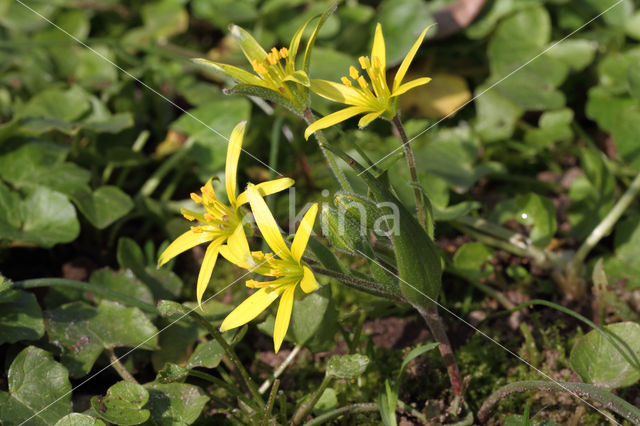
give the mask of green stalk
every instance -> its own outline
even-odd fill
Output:
[[[126,305],[137,307],[146,312],[154,314],[160,314],[155,306],[139,300],[127,295],[114,291],[110,289],[90,284],[90,283],[59,278],[41,278],[39,279],[30,279],[12,283],[14,288],[25,289],[45,287],[64,287],[77,289],[83,291],[95,293],[112,300],[118,301]]]
[[[314,134],[320,149],[333,173],[336,179],[344,191],[352,192],[351,186],[340,168],[338,166],[334,154],[328,151],[324,146],[329,144],[322,131],[323,130],[317,130]],[[303,118],[308,125],[310,125],[316,121],[314,114],[308,107],[303,113]]]
[[[110,365],[113,367],[123,380],[133,383],[138,383],[134,377],[124,366],[119,359],[115,354],[113,347],[109,347],[111,348],[107,348],[107,353],[108,351],[110,361]]]
[[[188,154],[195,141],[191,136],[185,142],[183,146],[160,165],[141,187],[137,195],[139,195],[147,197],[151,195],[159,185],[161,181],[177,164],[184,157]]]
[[[280,381],[277,379],[275,379],[268,398],[267,404],[265,408],[263,413],[263,417],[260,423],[260,426],[266,426],[269,422],[269,418],[270,418],[277,394],[278,389]]]
[[[614,206],[601,222],[596,226],[579,248],[571,261],[570,268],[576,271],[580,270],[589,253],[599,242],[602,238],[610,233],[614,226],[632,202],[636,197],[640,191],[640,174],[638,174],[630,185]]]
[[[423,198],[421,190],[421,186],[418,177],[415,162],[415,156],[398,113],[392,120],[393,125],[397,132],[401,141],[405,157],[412,181],[418,221],[423,228],[428,232],[425,213],[425,207],[423,202]]]
[[[305,423],[304,426],[317,426],[325,424],[329,421],[342,415],[353,413],[360,413],[375,412],[379,411],[379,407],[377,403],[357,403],[335,409],[325,413]]]
[[[240,375],[247,386],[253,398],[257,401],[261,408],[265,408],[265,404],[259,391],[257,386],[246,370],[233,350],[218,330],[207,320],[194,310],[188,310],[187,314],[207,329],[207,330],[222,347],[226,355]]]
[[[335,279],[348,286],[367,293],[381,297],[388,298],[401,302],[406,302],[403,296],[398,292],[391,293],[390,287],[384,286],[376,282],[370,281],[344,274],[325,269],[317,266],[310,265],[310,268],[315,272]]]
[[[320,398],[325,389],[327,388],[330,383],[332,378],[326,374],[323,380],[319,387],[315,390],[310,399],[303,403],[299,407],[294,414],[290,424],[294,426],[300,424],[312,409]]]
[[[235,387],[220,379],[212,375],[195,369],[191,369],[188,374],[193,377],[196,377],[209,382],[219,387],[224,389],[231,394],[241,400],[246,404],[258,408],[256,403],[244,395],[243,396],[242,392]]]
[[[592,385],[581,383],[576,383],[566,382],[562,383],[541,381],[535,381],[531,380],[512,383],[500,388],[491,395],[483,404],[477,414],[478,420],[482,423],[487,421],[491,412],[495,405],[513,393],[518,393],[530,391],[559,392],[565,392],[577,395],[583,398],[587,398],[600,404],[607,409],[616,413],[629,421],[633,424],[640,424],[640,409],[607,391]],[[611,420],[617,424],[613,418],[608,418]]]

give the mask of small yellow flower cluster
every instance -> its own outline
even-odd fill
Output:
[[[277,353],[281,345],[289,325],[295,290],[299,283],[302,290],[307,293],[314,291],[318,285],[312,272],[301,260],[311,233],[317,212],[317,205],[313,205],[306,213],[290,248],[286,244],[273,217],[263,197],[283,190],[293,185],[293,179],[283,178],[265,182],[255,185],[249,184],[247,190],[236,196],[236,183],[237,167],[245,129],[245,121],[235,127],[229,140],[225,173],[225,182],[229,204],[222,203],[216,196],[211,179],[201,188],[201,194],[191,193],[191,199],[205,209],[203,213],[183,209],[182,214],[189,221],[199,221],[199,225],[193,226],[169,245],[159,257],[158,265],[161,266],[177,255],[202,243],[209,243],[199,273],[196,292],[199,305],[211,278],[218,254],[240,267],[264,276],[276,278],[269,281],[259,282],[251,279],[246,282],[247,287],[259,289],[227,316],[220,327],[224,331],[246,324],[262,312],[281,295],[274,331],[274,345]],[[273,253],[251,252],[244,229],[243,220],[246,213],[242,206],[249,203],[258,227]]]

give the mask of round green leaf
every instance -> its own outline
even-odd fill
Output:
[[[149,393],[149,402],[145,406],[151,413],[151,419],[158,425],[164,426],[183,425],[189,425],[197,420],[209,398],[199,387],[190,384],[180,383],[160,384],[152,383],[144,386]]]
[[[0,293],[0,344],[7,343],[14,343],[21,340],[36,340],[43,336],[44,332],[44,324],[42,318],[42,312],[34,295],[30,293],[19,290],[10,290]]]
[[[109,422],[120,425],[136,425],[144,422],[150,418],[150,412],[146,409],[142,409],[149,399],[149,394],[144,387],[136,383],[121,381],[110,387],[104,397],[100,396],[95,396],[91,398],[91,404],[93,409],[100,417]]]
[[[572,367],[586,383],[609,389],[619,388],[633,385],[640,380],[640,371],[630,364],[616,348],[597,330],[592,330],[575,343],[570,355],[570,360]],[[634,322],[621,322],[603,327],[606,331],[615,335],[629,347],[636,358],[640,355],[640,325]],[[623,343],[618,341],[618,346],[624,347]]]
[[[92,417],[88,415],[77,413],[72,413],[65,416],[58,421],[54,426],[105,426],[105,423],[99,419]]]
[[[29,346],[21,351],[11,364],[8,373],[8,382],[9,392],[0,391],[0,418],[4,426],[17,426],[29,419],[28,425],[39,426],[48,426],[53,424],[62,417],[71,412],[71,386],[69,382],[67,369],[52,359],[52,355],[44,350],[33,346]]]
[[[341,356],[335,355],[330,358],[326,367],[326,374],[329,376],[341,379],[354,379],[361,375],[366,369],[370,361],[368,357],[360,354],[354,354],[352,355],[345,355]]]

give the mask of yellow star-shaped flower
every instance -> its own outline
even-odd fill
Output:
[[[275,352],[278,352],[289,326],[294,298],[294,294],[298,284],[306,294],[318,289],[318,285],[311,269],[301,261],[312,231],[318,208],[317,204],[313,204],[305,214],[295,235],[290,249],[286,244],[280,232],[276,222],[257,187],[250,184],[246,192],[254,217],[263,237],[273,252],[266,254],[260,251],[250,251],[243,228],[239,226],[230,238],[228,244],[220,248],[221,255],[236,265],[264,276],[272,277],[276,279],[262,282],[251,280],[246,282],[247,287],[259,289],[233,310],[224,320],[219,329],[223,332],[241,326],[252,320],[271,305],[277,298],[281,297],[276,316],[273,335]]]
[[[311,91],[327,99],[346,104],[350,106],[322,118],[311,124],[305,131],[305,138],[308,139],[310,135],[317,131],[331,126],[360,114],[366,114],[359,120],[359,127],[363,128],[380,116],[390,121],[398,113],[398,96],[418,86],[426,84],[432,79],[427,77],[419,78],[403,84],[402,82],[414,57],[422,42],[429,27],[422,32],[403,60],[394,78],[391,90],[387,84],[386,69],[386,56],[385,45],[381,25],[377,23],[371,54],[371,58],[363,56],[359,58],[360,67],[368,74],[369,81],[352,65],[349,70],[349,77],[342,77],[342,83],[315,79],[311,79]]]
[[[245,214],[242,206],[248,202],[246,191],[236,197],[237,181],[237,168],[239,157],[241,152],[246,123],[244,120],[235,127],[229,139],[227,152],[225,172],[225,183],[229,206],[217,199],[211,179],[201,188],[202,196],[192,192],[191,198],[197,203],[204,207],[205,213],[200,213],[184,209],[180,210],[184,217],[190,221],[198,221],[202,225],[192,226],[190,230],[182,234],[167,247],[160,256],[158,262],[159,268],[171,259],[181,253],[202,243],[210,242],[205,254],[199,274],[196,287],[197,298],[199,305],[210,280],[216,262],[220,247],[225,243],[234,244],[228,241],[237,229],[243,229],[242,220]],[[292,186],[295,182],[289,178],[282,178],[257,184],[254,190],[265,195],[276,193]]]

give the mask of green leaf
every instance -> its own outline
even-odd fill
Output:
[[[10,240],[36,244],[43,247],[51,247],[56,244],[69,242],[75,239],[79,233],[80,228],[76,216],[75,209],[64,195],[43,187],[37,187],[22,200],[19,195],[0,182],[0,238],[6,238]]]
[[[367,171],[354,159],[332,145],[324,146],[341,158],[355,170],[367,184],[369,188],[385,213],[393,216],[398,229],[390,233],[394,248],[401,292],[408,302],[418,309],[425,309],[433,305],[435,300],[439,297],[441,285],[441,262],[439,252],[433,241],[416,220],[393,194]],[[415,255],[420,252],[420,256]]]
[[[327,376],[342,379],[355,379],[364,373],[370,361],[368,357],[360,354],[354,354],[352,355],[333,355],[327,363],[326,370]]]
[[[598,13],[603,13],[602,18],[609,26],[616,27],[624,27],[628,17],[633,13],[634,7],[632,0],[586,0],[585,3],[589,5]]]
[[[336,393],[334,389],[328,386],[323,392],[316,403],[313,408],[313,412],[315,415],[319,415],[334,409],[338,407],[338,401]]]
[[[304,345],[315,335],[320,332],[321,327],[329,327],[329,321],[325,321],[325,317],[331,300],[331,287],[327,285],[314,292],[303,296],[300,300],[296,300],[293,306],[291,331],[293,338],[297,344]]]
[[[134,204],[130,197],[120,189],[114,186],[102,186],[92,192],[87,189],[74,192],[71,197],[79,209],[96,228],[103,229],[125,215],[134,208]]]
[[[201,105],[189,111],[189,114],[184,114],[171,124],[171,129],[178,131],[194,138],[195,143],[190,152],[191,156],[203,169],[203,173],[213,174],[223,168],[225,162],[227,146],[227,138],[237,123],[250,117],[251,106],[250,101],[239,97],[217,98],[206,104]],[[211,130],[214,129],[224,137]]]
[[[571,140],[573,136],[571,125],[574,115],[572,109],[564,108],[559,110],[545,111],[541,116],[539,122],[539,128],[528,130],[525,136],[525,142],[530,145],[535,146],[539,151],[556,142]]]
[[[7,343],[14,343],[23,340],[36,340],[44,335],[44,323],[42,317],[42,312],[34,294],[18,290],[7,290],[0,293],[0,344]]]
[[[557,44],[546,53],[550,57],[565,63],[567,65],[574,71],[580,71],[587,67],[594,59],[598,44],[594,41],[583,39],[567,39]]]
[[[156,299],[170,299],[179,295],[183,284],[179,277],[171,271],[166,269],[158,269],[155,265],[155,260],[146,259],[143,252],[134,240],[126,237],[123,237],[118,240],[117,255],[118,262],[122,268],[126,268],[131,269],[135,276],[151,289]]]
[[[18,188],[32,188],[38,186],[44,186],[67,195],[81,188],[85,188],[91,176],[89,172],[72,163],[64,162],[69,150],[61,145],[45,142],[30,142],[22,145],[18,148],[5,154],[0,157],[0,177]]]
[[[12,362],[8,372],[8,392],[0,391],[0,418],[5,426],[15,426],[23,424],[29,418],[29,425],[38,426],[49,426],[65,415],[71,413],[71,385],[68,379],[67,369],[55,361],[50,353],[33,346],[29,346],[21,351]]]
[[[608,54],[604,59],[599,62],[598,67],[599,85],[608,90],[611,94],[618,95],[626,93],[628,88],[628,82],[627,80],[629,68],[640,62],[640,48],[636,47],[623,52],[616,52]]]
[[[628,97],[620,97],[612,95],[608,90],[600,86],[596,86],[589,90],[588,95],[587,103],[585,108],[587,117],[597,122],[600,128],[606,131],[611,131],[615,126],[621,112],[629,107],[636,105],[636,101]]]
[[[377,21],[381,23],[385,41],[387,58],[387,67],[391,67],[400,63],[416,40],[420,33],[426,28],[434,22],[427,4],[420,0],[405,0],[400,2],[396,0],[386,0],[381,3],[378,13]],[[373,40],[373,31],[371,31],[371,40]],[[432,36],[429,33],[427,37]]]
[[[214,340],[199,343],[185,366],[190,369],[195,367],[216,368],[219,364],[224,354],[224,350],[218,341]]]
[[[69,370],[72,377],[79,377],[88,373],[98,357],[106,348],[121,347],[137,347],[149,350],[158,348],[158,331],[142,311],[137,308],[128,308],[117,303],[102,299],[96,308],[84,302],[74,302],[63,305],[53,310],[45,312],[45,320],[50,342],[59,347],[62,353],[61,361]]]
[[[502,223],[511,218],[525,225],[531,226],[529,237],[536,246],[543,247],[549,244],[556,231],[557,225],[555,208],[551,200],[533,193],[519,195],[513,199],[504,201],[498,204],[492,213],[492,219],[499,223]]]
[[[75,121],[90,110],[89,94],[78,86],[72,86],[71,88],[64,90],[57,88],[48,89],[41,92],[29,99],[29,101],[16,111],[16,118],[27,120],[35,120],[39,119],[57,123],[61,125]]]
[[[486,83],[476,88],[474,95],[474,101],[477,111],[477,117],[474,127],[478,134],[484,141],[489,142],[508,138],[513,134],[517,120],[521,117],[524,111],[518,104],[494,90],[488,90],[489,86]]]
[[[640,222],[635,218],[630,218],[617,224],[615,230],[614,246],[615,248],[614,255],[606,259],[604,267],[607,275],[612,282],[621,281],[625,283],[625,287],[629,289],[640,288],[640,266],[637,261],[640,251]]]
[[[494,255],[494,251],[480,242],[471,242],[464,244],[457,249],[453,258],[453,265],[456,270],[468,276],[476,278],[481,278],[490,275],[493,271],[493,266],[487,263]]]
[[[170,0],[160,0],[158,1],[145,3],[142,7],[140,14],[143,22],[143,26],[132,30],[127,33],[123,39],[124,43],[147,44],[157,41],[166,42],[167,39],[175,35],[183,33],[188,29],[189,21],[189,16],[182,2]]]
[[[640,101],[640,61],[631,65],[628,70],[628,81],[630,94],[637,100]]]
[[[183,382],[189,374],[189,369],[173,363],[166,363],[162,369],[158,371],[156,378],[156,382],[161,383],[170,383],[178,381]]]
[[[430,342],[418,346],[410,351],[405,357],[402,362],[398,375],[399,378],[403,373],[407,365],[414,359],[436,348],[440,344],[436,342]]]
[[[615,142],[618,153],[624,163],[632,167],[637,171],[640,171],[640,153],[637,148],[637,135],[640,134],[640,106],[635,105],[622,110],[619,114],[611,134]]]
[[[107,391],[106,396],[93,396],[91,399],[91,405],[94,410],[100,417],[108,422],[120,425],[136,425],[144,422],[148,420],[150,416],[149,410],[143,408],[149,399],[149,393],[144,387],[136,383],[121,381],[110,387]]]
[[[138,280],[130,270],[125,270],[115,271],[105,268],[94,271],[89,280],[90,283],[100,287],[107,288],[116,292],[127,295],[150,304],[154,304],[153,296],[150,290],[139,280]],[[104,299],[98,293],[92,295],[94,301],[98,302]]]
[[[149,401],[145,406],[151,413],[151,419],[154,423],[162,426],[183,425],[189,425],[195,422],[198,418],[209,398],[199,387],[190,384],[178,383],[163,384],[152,383],[144,385],[149,394]]]
[[[85,414],[76,413],[68,414],[56,422],[55,426],[105,426],[103,421],[94,417],[88,416]]]
[[[585,382],[608,389],[614,389],[633,385],[640,380],[640,371],[630,364],[614,346],[597,330],[592,330],[576,342],[571,352],[570,357],[571,366]],[[640,325],[634,322],[623,322],[605,326],[602,328],[620,338],[628,347],[636,357],[640,354]]]
[[[55,426],[105,426],[104,422],[99,419],[92,417],[88,415],[77,413],[72,413],[65,416],[56,422]]]

